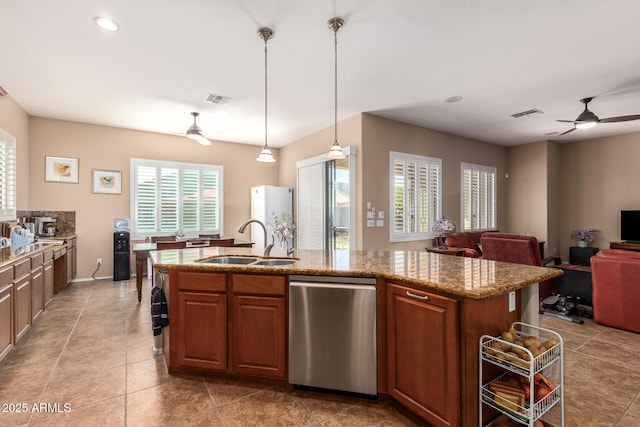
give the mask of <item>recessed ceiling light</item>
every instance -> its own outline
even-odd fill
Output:
[[[448,103],[455,103],[460,101],[464,98],[461,96],[453,96],[446,99],[447,104]]]
[[[119,27],[117,23],[111,19],[110,18],[102,17],[94,17],[94,22],[101,28],[107,31],[114,32],[118,31]]]

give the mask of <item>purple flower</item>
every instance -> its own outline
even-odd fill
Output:
[[[599,230],[595,229],[585,229],[583,230],[573,230],[571,233],[571,237],[590,242],[594,240],[598,234]]]

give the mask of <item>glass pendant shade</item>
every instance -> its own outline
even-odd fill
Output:
[[[346,158],[342,148],[337,141],[335,141],[326,157],[330,158],[328,159],[342,159]]]
[[[271,152],[269,148],[265,146],[260,153],[260,154],[256,159],[257,161],[262,162],[272,163],[276,161]]]

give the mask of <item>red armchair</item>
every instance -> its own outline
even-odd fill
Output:
[[[595,256],[591,257],[594,319],[597,323],[633,332],[640,333],[640,269],[640,253],[631,251],[610,249],[602,249]]]
[[[463,256],[477,258],[482,256],[482,251],[480,247],[481,236],[487,232],[483,231],[470,231],[466,232],[450,233],[446,235],[446,245],[450,247],[459,248],[464,248],[464,252]],[[442,246],[441,238],[439,236],[434,239],[433,246]]]
[[[483,254],[483,258],[491,260],[536,266],[544,266],[552,262],[556,265],[561,263],[560,258],[552,257],[541,260],[540,249],[537,237],[521,235],[496,232],[485,232],[481,238],[481,242]],[[541,298],[551,295],[555,292],[555,280],[547,280],[539,284],[539,294]]]

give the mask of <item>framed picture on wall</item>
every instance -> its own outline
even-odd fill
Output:
[[[121,171],[94,169],[92,171],[93,178],[92,179],[92,193],[118,194],[121,194],[122,190],[121,177]]]
[[[63,183],[78,183],[78,176],[79,160],[75,158],[57,157],[51,156],[45,156],[45,181]]]

